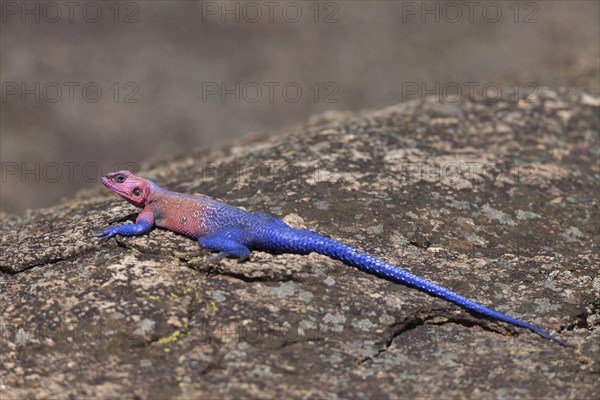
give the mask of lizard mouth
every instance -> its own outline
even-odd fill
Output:
[[[114,192],[122,196],[126,195],[125,194],[125,192],[120,189],[115,183],[113,183],[111,179],[105,176],[104,175],[101,179],[101,183],[108,188]]]
[[[102,184],[108,188],[114,191],[118,192],[118,189],[114,183],[108,177],[104,176],[101,179]]]
[[[103,176],[102,178],[101,176],[101,183],[105,186],[112,189],[112,185],[107,177]]]

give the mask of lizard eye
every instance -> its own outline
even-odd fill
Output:
[[[119,183],[123,183],[125,181],[125,177],[123,175],[119,175],[114,179]]]
[[[135,188],[133,191],[133,193],[135,196],[139,196],[141,194],[141,190],[139,188]]]

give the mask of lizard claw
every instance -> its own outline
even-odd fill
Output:
[[[103,231],[92,232],[88,233],[89,238],[90,237],[99,237],[101,241],[105,241],[113,237],[117,234],[114,228],[109,228]]]
[[[225,252],[221,252],[217,254],[208,258],[197,264],[197,267],[204,267],[204,268],[212,266],[216,264],[223,259],[228,257],[231,255]],[[237,259],[238,263],[241,263],[246,261],[250,258],[249,254],[248,256],[241,257]],[[197,268],[192,268],[195,269]]]
[[[226,257],[226,255],[222,253],[207,258],[203,260],[189,265],[192,269],[196,271],[200,271],[211,267],[216,264],[222,259]]]
[[[191,267],[193,269],[197,271],[203,269],[209,268],[213,266],[223,259],[228,257],[231,255],[225,252],[221,252],[213,256],[207,258]],[[238,264],[248,260],[250,257],[249,255],[237,258]]]
[[[244,256],[237,258],[238,265],[240,263],[243,263],[249,260],[250,259],[250,255],[249,254]]]
[[[221,260],[227,257],[227,254],[222,252],[216,255],[210,257],[205,260],[200,264],[203,266],[210,266],[210,265],[218,263]]]

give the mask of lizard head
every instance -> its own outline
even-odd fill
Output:
[[[131,171],[123,170],[114,173],[110,173],[102,177],[101,180],[104,185],[137,207],[143,208],[146,204],[151,192],[152,184],[149,180],[136,176]]]

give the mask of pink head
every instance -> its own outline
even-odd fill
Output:
[[[118,172],[108,174],[101,178],[102,183],[107,187],[125,199],[132,204],[138,207],[143,208],[148,200],[151,193],[152,187],[151,181],[137,176],[127,170],[123,170]]]

